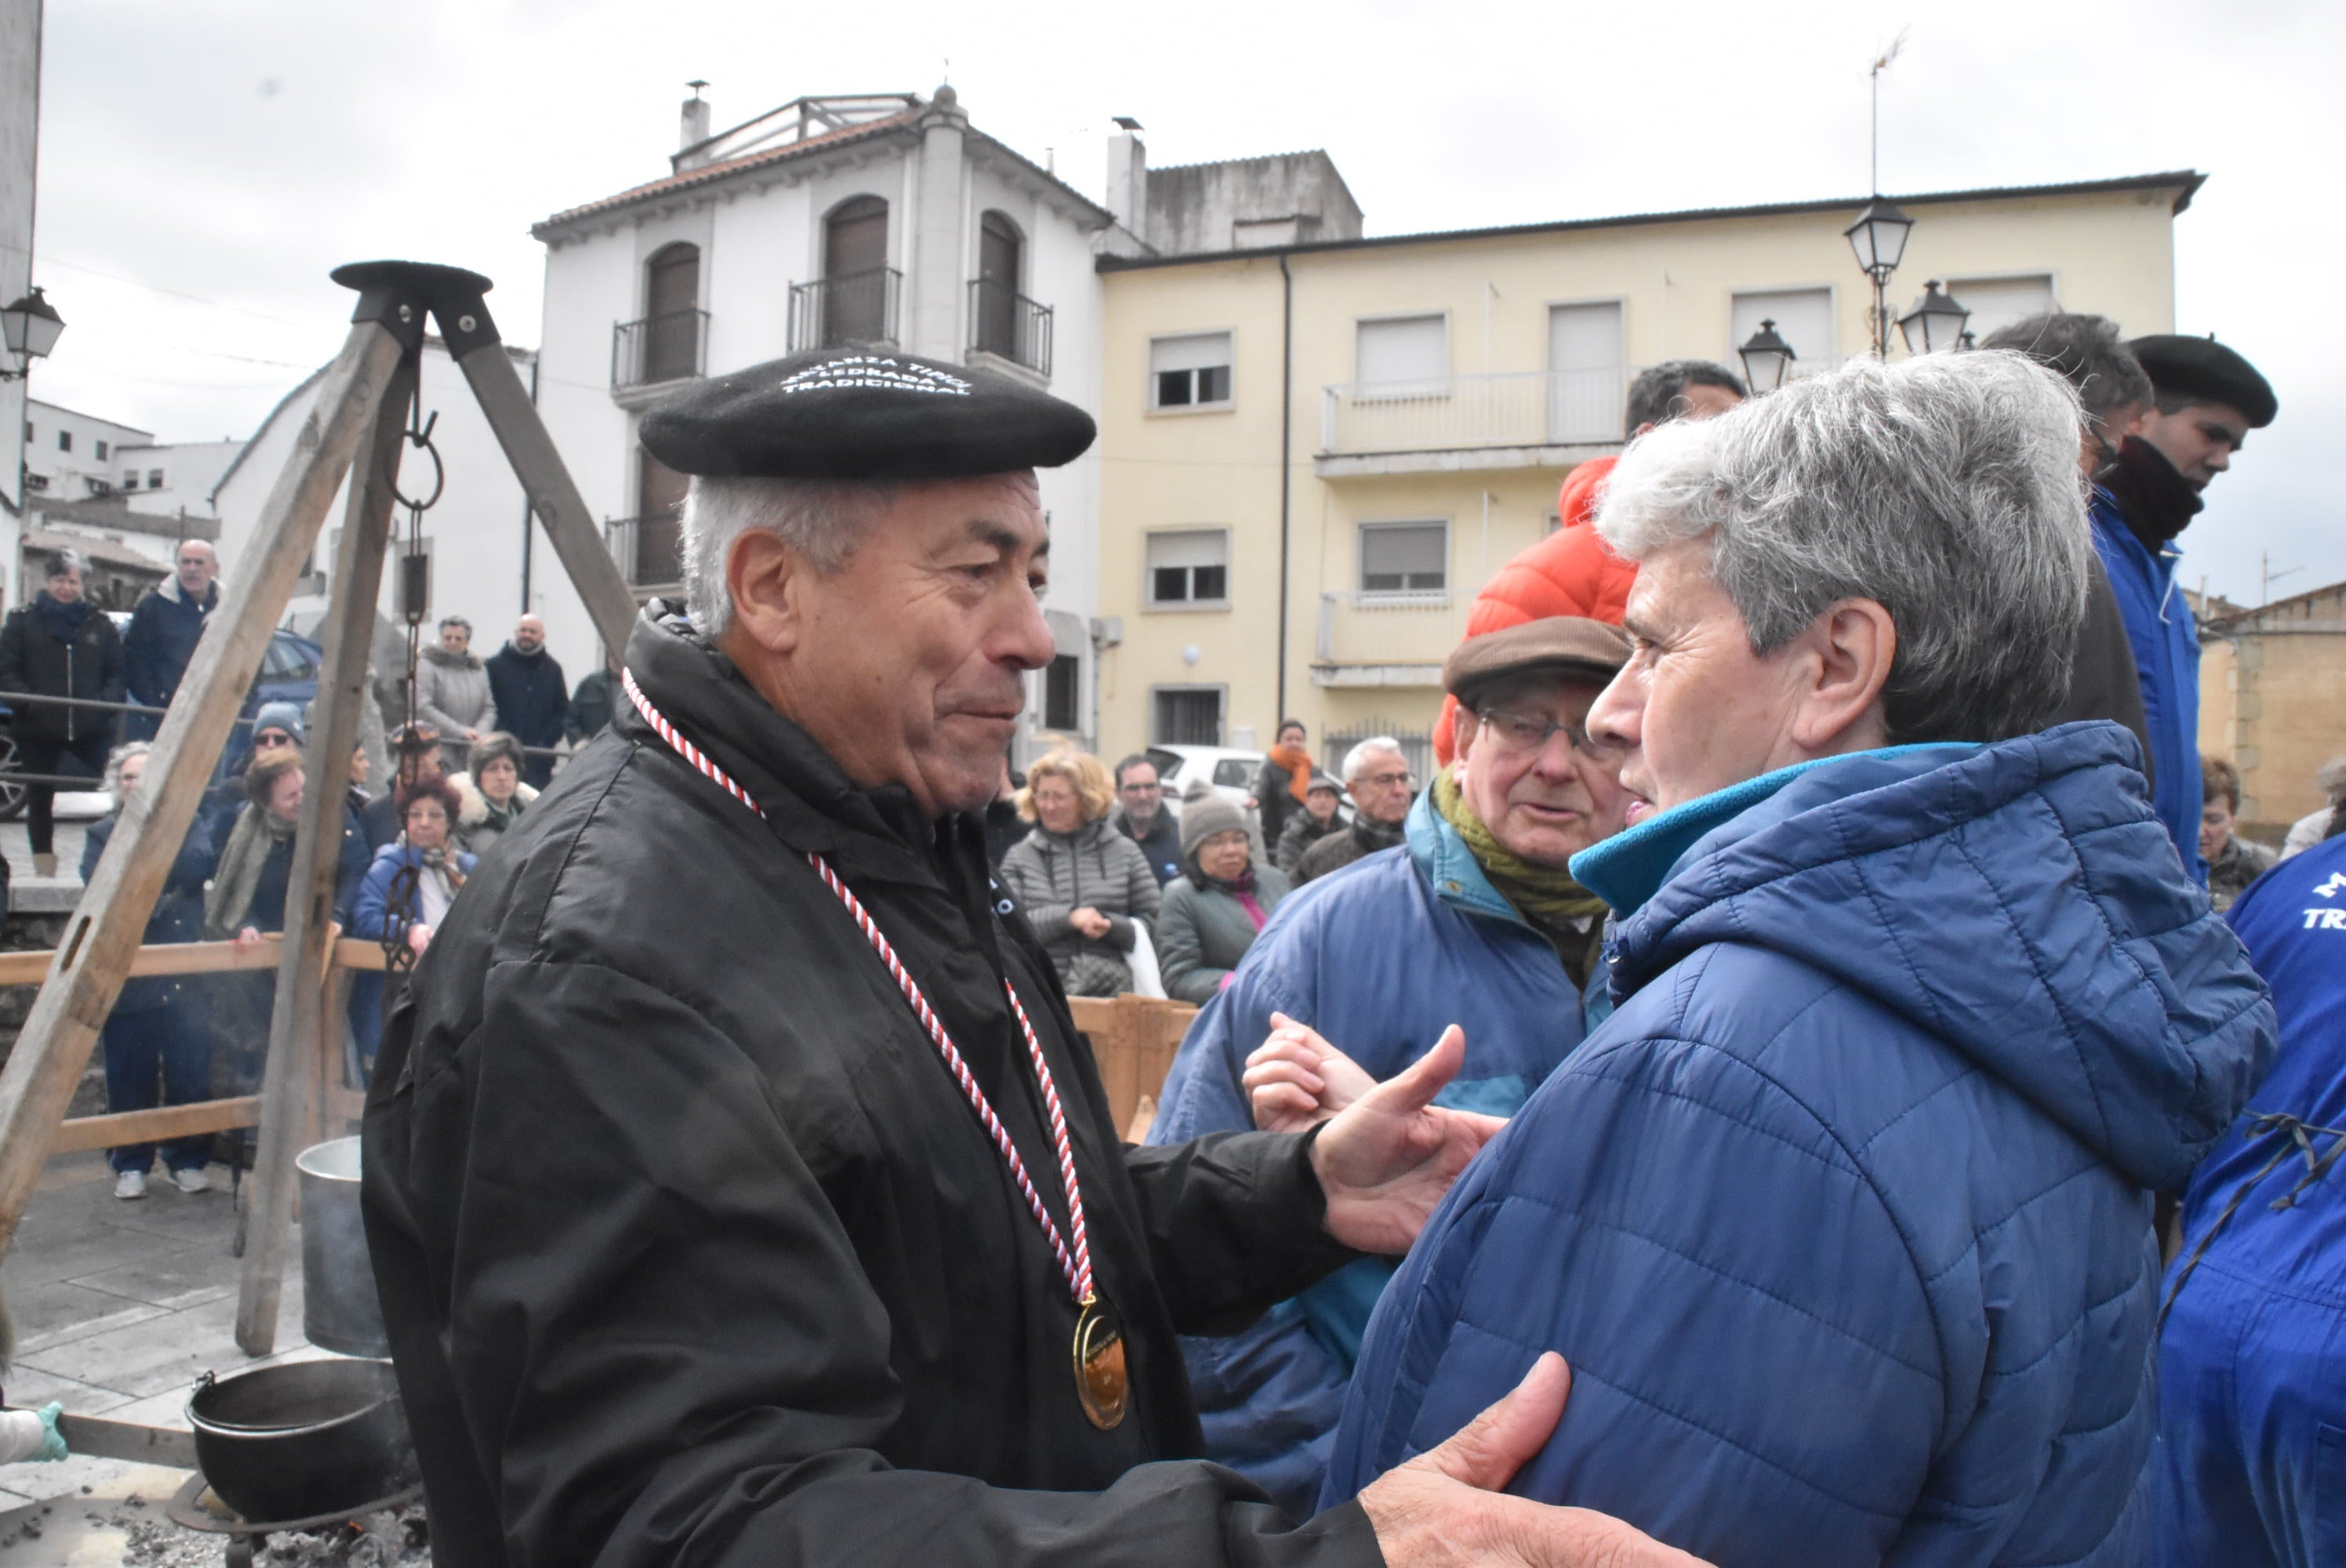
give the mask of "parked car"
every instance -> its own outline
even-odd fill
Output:
[[[1163,745],[1148,747],[1146,755],[1158,770],[1163,786],[1165,805],[1178,818],[1182,797],[1197,779],[1203,777],[1225,799],[1244,810],[1257,776],[1265,760],[1265,754],[1258,750],[1192,745]]]
[[[274,632],[239,716],[249,721],[264,703],[288,700],[304,708],[315,697],[323,651],[314,641],[280,628]],[[0,704],[0,820],[13,820],[22,814],[26,802],[26,787],[13,778],[21,767],[19,753],[7,726],[12,716],[5,704]],[[250,754],[250,727],[239,727],[217,760],[211,772],[216,782],[241,769]],[[76,777],[87,771],[76,759],[67,755],[60,764],[60,774]],[[128,612],[107,611],[118,631],[127,632],[130,616]],[[63,793],[57,801],[60,816],[73,814]],[[96,791],[98,783],[93,775],[91,789]]]

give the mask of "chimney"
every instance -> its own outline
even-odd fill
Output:
[[[1114,118],[1120,131],[1109,138],[1105,205],[1125,229],[1137,236],[1142,232],[1147,210],[1148,168],[1146,148],[1137,133],[1142,127],[1135,118],[1120,116]]]
[[[700,90],[709,85],[704,80],[694,80],[687,85],[693,89],[693,96],[680,107],[679,154],[709,139],[710,134],[711,105],[700,97]]]

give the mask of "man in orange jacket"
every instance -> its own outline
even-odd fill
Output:
[[[1469,639],[1537,619],[1567,615],[1619,625],[1637,568],[1607,549],[1592,526],[1598,499],[1618,458],[1607,456],[1586,461],[1568,472],[1559,493],[1559,528],[1516,555],[1483,586],[1470,610],[1467,636]],[[1737,407],[1746,397],[1743,382],[1722,364],[1700,360],[1672,360],[1647,368],[1634,380],[1627,402],[1625,427],[1629,441],[1673,419],[1709,419]],[[1433,733],[1438,761],[1449,763],[1455,699],[1446,697]]]

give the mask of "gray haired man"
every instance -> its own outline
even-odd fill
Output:
[[[1298,886],[1345,867],[1368,855],[1399,844],[1414,795],[1411,766],[1395,738],[1379,735],[1357,743],[1344,759],[1343,776],[1346,791],[1352,800],[1355,814],[1350,828],[1325,836],[1306,851],[1298,865],[1296,879]]]

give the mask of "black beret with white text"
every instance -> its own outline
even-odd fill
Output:
[[[1066,464],[1082,453],[1096,437],[1095,422],[1084,410],[1004,374],[873,348],[807,351],[702,381],[648,411],[639,435],[650,454],[678,473],[709,476],[893,481],[951,479]]]

